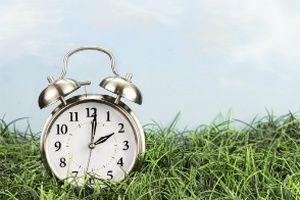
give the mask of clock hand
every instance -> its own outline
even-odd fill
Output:
[[[95,132],[96,134],[97,122],[97,117],[96,112],[93,117],[93,119],[91,123],[92,127],[91,128],[91,142],[89,146],[90,150],[88,159],[87,168],[86,167],[87,172],[88,172],[91,159],[92,150],[93,150],[95,146],[94,142]]]
[[[94,144],[94,139],[96,131],[97,125],[97,116],[98,115],[94,114],[94,117],[91,123],[92,127],[91,128],[91,142],[89,146],[92,150],[94,147],[93,142]]]
[[[113,134],[114,136],[114,132],[110,134],[105,136],[101,137],[95,142],[92,144],[97,145],[103,143],[109,139]]]

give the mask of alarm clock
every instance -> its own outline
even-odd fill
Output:
[[[51,113],[42,130],[40,143],[41,155],[44,163],[59,180],[68,182],[75,185],[80,186],[86,183],[93,186],[97,183],[103,184],[106,180],[118,183],[125,179],[128,174],[132,171],[139,156],[142,156],[145,150],[145,139],[143,129],[139,121],[132,111],[121,99],[124,98],[141,105],[142,103],[142,95],[140,91],[132,82],[132,73],[122,77],[116,70],[114,58],[111,52],[101,47],[91,46],[84,46],[70,51],[65,55],[63,69],[59,78],[55,79],[49,75],[48,80],[49,84],[41,93],[38,100],[39,107],[42,109],[58,101],[61,103]],[[93,50],[102,52],[109,56],[111,63],[111,68],[113,75],[101,81],[99,85],[103,88],[113,93],[113,96],[100,94],[92,94],[85,91],[83,94],[71,97],[67,99],[66,97],[83,86],[90,85],[91,81],[77,81],[73,79],[65,78],[68,70],[68,61],[71,56],[76,53],[85,50]]]

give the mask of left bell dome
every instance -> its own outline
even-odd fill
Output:
[[[52,77],[50,75],[48,78],[49,84],[41,93],[38,100],[39,106],[41,109],[44,108],[68,95],[81,87],[81,84],[78,82],[72,79],[59,79],[54,81]]]

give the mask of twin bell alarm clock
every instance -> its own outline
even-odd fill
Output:
[[[137,118],[128,106],[122,102],[122,97],[138,104],[142,104],[142,96],[140,91],[132,82],[132,73],[122,76],[117,72],[113,55],[104,48],[92,46],[86,46],[71,50],[64,56],[64,66],[59,78],[48,77],[49,84],[41,93],[38,100],[39,106],[41,109],[57,102],[61,103],[51,113],[43,128],[41,135],[41,152],[44,163],[58,179],[79,186],[86,183],[92,186],[99,182],[110,181],[117,183],[123,180],[132,170],[139,156],[142,155],[145,149],[145,141],[143,129]],[[99,83],[100,87],[114,94],[111,95],[95,94],[86,93],[68,98],[68,96],[83,86],[90,85],[91,81],[77,81],[73,79],[65,78],[68,70],[68,60],[75,53],[86,50],[90,50],[99,51],[109,56],[111,63],[112,76],[104,79]]]

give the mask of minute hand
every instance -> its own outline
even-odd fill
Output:
[[[103,143],[107,140],[113,135],[114,135],[114,132],[110,134],[99,138],[95,143],[94,141],[94,145],[97,145]]]
[[[95,114],[93,119],[91,123],[92,123],[91,134],[91,143],[95,142],[94,141],[94,137],[96,132],[97,124],[97,115]]]

